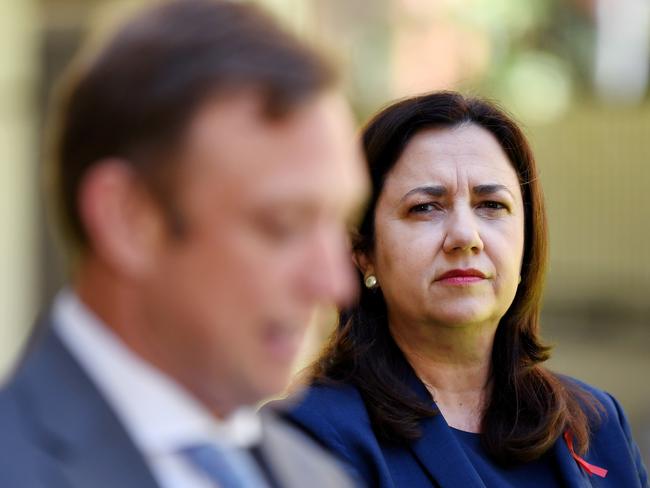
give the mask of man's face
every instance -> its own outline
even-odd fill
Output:
[[[180,238],[162,235],[153,260],[155,266],[146,279],[143,295],[151,336],[159,360],[176,378],[221,414],[239,405],[253,403],[282,390],[288,381],[293,361],[308,323],[318,304],[347,302],[355,292],[344,221],[365,197],[366,180],[350,117],[344,102],[335,95],[324,96],[279,121],[264,120],[257,100],[243,96],[214,102],[201,109],[190,127],[178,166],[176,207],[184,221],[186,233]]]

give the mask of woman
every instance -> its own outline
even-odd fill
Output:
[[[647,487],[647,475],[621,408],[613,397],[578,381],[552,373],[542,366],[550,351],[539,339],[539,318],[547,249],[546,219],[541,188],[531,150],[521,131],[511,119],[489,103],[444,91],[394,103],[374,117],[364,130],[363,141],[374,188],[369,207],[353,241],[362,291],[356,307],[341,314],[339,327],[311,371],[311,385],[303,396],[285,406],[286,417],[338,454],[369,487],[460,487],[507,486],[526,487],[583,486]]]

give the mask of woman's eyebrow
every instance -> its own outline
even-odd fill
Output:
[[[473,193],[479,196],[484,196],[491,195],[497,193],[501,191],[505,191],[511,195],[514,199],[514,195],[512,192],[507,186],[500,184],[486,184],[478,185],[473,187]]]
[[[434,197],[441,197],[447,195],[447,188],[440,185],[436,185],[432,186],[428,185],[426,186],[421,186],[414,188],[410,190],[402,197],[400,201],[403,201],[407,198],[415,194],[423,194]]]

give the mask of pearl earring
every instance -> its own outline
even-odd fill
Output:
[[[364,282],[365,286],[369,289],[373,289],[377,287],[377,279],[374,275],[370,274],[371,275],[366,276]]]

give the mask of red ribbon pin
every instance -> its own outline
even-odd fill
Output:
[[[595,475],[600,477],[605,478],[608,472],[608,470],[591,464],[586,461],[575,452],[571,433],[568,430],[564,432],[564,438],[566,442],[570,452],[575,461],[590,475]]]

